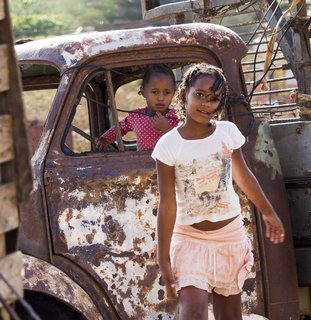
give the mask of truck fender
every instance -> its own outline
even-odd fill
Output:
[[[24,272],[23,283],[24,289],[43,293],[53,297],[70,306],[74,309],[78,311],[86,317],[86,319],[103,320],[103,318],[87,293],[76,283],[62,271],[54,266],[45,261],[35,257],[23,254],[23,260]]]

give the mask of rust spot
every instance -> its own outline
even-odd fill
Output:
[[[66,239],[65,235],[63,231],[61,231],[59,235],[60,240],[65,243],[66,243]]]
[[[94,228],[92,231],[92,233],[91,233],[87,235],[86,234],[86,239],[89,244],[91,244],[93,242],[95,234],[96,234],[96,230]]]
[[[246,227],[251,225],[251,221],[245,217],[243,219],[244,226],[246,226]]]
[[[112,218],[111,216],[107,216],[104,221],[105,223],[101,225],[102,230],[107,236],[107,240],[116,243],[121,246],[124,242],[126,238],[126,237],[125,233],[118,221],[113,219]]]
[[[247,293],[247,295],[252,295],[250,294],[254,291],[255,285],[255,279],[248,278],[250,279],[246,279],[246,280],[243,287],[243,291]]]
[[[134,238],[133,241],[133,245],[134,251],[138,252],[140,253],[141,251],[140,244],[144,242],[142,239],[138,238]]]
[[[138,219],[141,219],[142,215],[143,217],[143,212],[139,209],[137,213],[138,215]]]
[[[69,207],[67,212],[65,221],[69,223],[70,220],[72,219],[73,215],[72,211]]]
[[[161,302],[162,299],[163,301],[165,297],[165,291],[162,289],[161,288],[158,292],[158,298]]]
[[[155,241],[155,232],[152,232],[151,235],[153,241]]]

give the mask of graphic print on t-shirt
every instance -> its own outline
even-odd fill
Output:
[[[227,190],[230,177],[231,167],[231,150],[223,142],[221,151],[209,155],[209,157],[201,160],[195,159],[190,163],[178,165],[178,169],[182,178],[185,201],[192,204],[187,211],[187,215],[193,216],[200,212],[211,212],[219,214],[226,213],[229,207],[230,197],[230,193],[226,192]]]

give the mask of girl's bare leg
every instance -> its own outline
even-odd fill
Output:
[[[223,296],[214,292],[212,293],[213,297],[213,309],[215,320],[242,320],[241,301],[241,294],[228,296],[228,297]]]
[[[196,288],[192,286],[187,287],[183,288],[179,291],[179,320],[208,320],[208,295],[207,291]]]

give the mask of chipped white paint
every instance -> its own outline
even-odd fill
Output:
[[[157,319],[161,313],[163,320],[173,319],[175,315],[157,311],[153,307],[159,303],[159,290],[165,290],[159,283],[159,273],[149,286],[145,287],[144,301],[140,300],[141,283],[146,277],[150,268],[154,268],[156,263],[155,258],[156,242],[154,238],[155,234],[156,218],[152,213],[155,205],[150,189],[145,191],[145,196],[139,200],[130,198],[125,199],[125,208],[120,211],[115,207],[109,207],[107,203],[99,204],[90,204],[81,210],[70,208],[65,209],[60,215],[58,220],[60,229],[64,235],[69,251],[79,246],[101,245],[105,254],[96,265],[90,261],[86,261],[99,277],[105,282],[115,298],[117,303],[124,307],[128,316],[134,319],[139,305],[143,310],[148,310],[148,315],[143,319],[148,320]],[[114,240],[109,239],[109,233],[104,232],[102,228],[106,223],[108,216],[117,221],[125,235],[123,243],[116,241],[109,245]],[[90,195],[81,190],[75,190],[67,195],[78,202],[86,199]],[[256,292],[252,292],[250,296],[243,292],[241,301],[257,301]],[[137,176],[128,187],[129,195],[132,188],[134,192],[135,184],[141,183],[141,177]],[[116,178],[118,184],[128,183],[128,177],[122,176]],[[264,320],[255,315],[244,317],[250,320]],[[139,263],[139,257],[142,257],[144,253],[148,253],[149,259],[143,259],[143,263]],[[103,191],[103,198],[111,196],[113,189],[108,192]],[[246,209],[243,215],[250,219],[250,212]],[[252,271],[248,277],[256,278],[256,272]],[[86,239],[91,235],[91,241]]]
[[[68,208],[62,212],[58,220],[60,229],[64,233],[66,240],[67,246],[69,250],[77,246],[85,246],[93,244],[101,244],[106,240],[106,235],[102,232],[101,227],[101,223],[103,223],[102,218],[100,213],[104,211],[104,207],[90,205],[81,211],[76,209],[72,209]],[[88,243],[87,239],[87,235],[92,234],[94,229],[94,238],[92,243]],[[83,219],[92,222],[89,224],[83,224]],[[92,225],[93,221],[96,225]]]
[[[46,130],[48,131],[43,132],[35,152],[33,156],[32,157],[31,162],[33,170],[33,174],[35,178],[33,180],[33,192],[40,188],[40,182],[41,180],[39,176],[41,175],[40,169],[42,165],[43,160],[44,160],[41,156],[45,154],[44,150],[46,149],[49,142],[49,137],[52,132],[52,130]]]
[[[91,167],[93,166],[85,166],[81,167],[77,167],[76,170],[79,171],[85,171],[93,168]]]
[[[108,241],[107,236],[102,230],[102,227],[105,223],[105,217],[116,217],[121,227],[127,236],[125,241],[122,246],[122,250],[133,250],[133,242],[127,242],[127,239],[132,239],[132,236],[141,239],[145,239],[144,245],[146,249],[150,250],[150,244],[153,245],[153,242],[150,236],[150,220],[146,217],[150,217],[154,205],[146,195],[138,204],[138,200],[128,199],[127,198],[124,212],[117,212],[116,208],[109,209],[108,211],[105,205],[95,205],[91,204],[84,208],[80,211],[73,208],[67,208],[61,213],[58,220],[60,229],[64,234],[66,239],[67,245],[69,250],[76,246],[85,245],[103,244],[105,240]],[[83,192],[76,190],[70,193],[70,197],[75,197],[78,201],[87,195]],[[135,217],[138,215],[137,208],[139,208],[142,213],[140,220],[128,218],[132,216]],[[88,243],[86,239],[89,234],[94,234],[92,242]],[[88,223],[83,223],[83,221],[88,221]],[[155,227],[155,220],[153,224]]]
[[[63,177],[59,176],[57,176],[58,180],[60,183],[60,184],[64,184],[66,181]],[[60,190],[64,191],[64,188],[62,187],[60,187]]]
[[[62,82],[66,87],[68,85],[69,81],[70,78],[68,74],[64,74],[62,78]]]
[[[263,121],[260,125],[258,129],[258,133],[254,149],[254,154],[256,160],[265,164],[265,166],[272,169],[272,180],[274,180],[277,174],[281,175],[281,170],[279,157],[271,134],[270,133],[270,129],[269,125],[267,121]]]
[[[64,235],[69,250],[81,246],[101,245],[108,250],[103,258],[95,265],[88,261],[91,267],[106,284],[117,300],[118,304],[123,305],[128,315],[134,319],[137,312],[137,308],[143,308],[140,310],[148,310],[148,316],[143,318],[152,320],[158,318],[159,312],[153,307],[159,303],[158,296],[158,291],[164,288],[159,283],[159,274],[150,287],[145,288],[144,302],[140,301],[141,282],[145,280],[149,269],[147,268],[155,268],[156,263],[155,258],[156,243],[150,234],[155,233],[156,217],[152,214],[155,204],[150,198],[151,190],[146,190],[146,194],[143,198],[139,200],[128,198],[125,202],[124,211],[119,212],[116,208],[107,209],[106,205],[89,205],[80,211],[72,208],[68,208],[61,213],[58,220],[60,229]],[[125,236],[121,244],[117,241],[113,242],[112,247],[108,247],[112,240],[109,238],[109,234],[102,231],[109,216],[116,220],[126,236]],[[68,196],[81,200],[86,195],[82,192],[77,190],[72,192]],[[118,183],[129,182],[126,178],[122,176],[118,178]],[[163,312],[163,319],[173,319],[173,315],[166,314],[165,317]],[[148,253],[149,259],[139,259],[144,253]],[[87,237],[92,234],[92,241],[88,242]],[[137,178],[134,183],[139,183],[142,178]]]
[[[37,148],[33,156],[31,161],[34,168],[39,164],[39,166],[42,161],[42,154],[44,154],[44,150],[46,147],[46,143],[47,145],[48,138],[51,132],[52,131],[48,130],[42,134],[40,141],[42,143],[39,143]]]
[[[83,191],[75,190],[71,192],[68,195],[69,198],[75,198],[79,201],[83,200],[86,195],[88,195]],[[62,179],[62,183],[66,182],[64,181],[66,180]],[[59,180],[61,180],[60,178]]]

